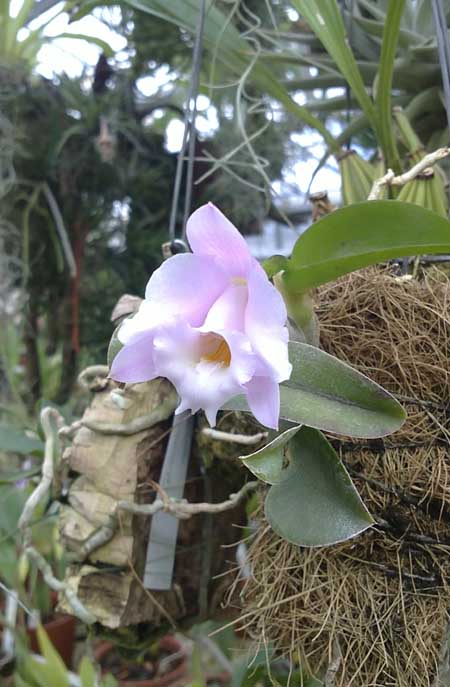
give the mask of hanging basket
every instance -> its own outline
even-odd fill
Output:
[[[450,366],[450,284],[446,274],[433,267],[417,280],[399,279],[389,269],[370,269],[350,275],[322,288],[318,296],[322,348],[359,369],[402,399],[408,411],[408,420],[400,431],[385,439],[370,442],[330,438],[343,459],[364,500],[378,524],[355,539],[331,548],[304,549],[288,544],[262,523],[249,552],[253,575],[244,588],[245,620],[242,625],[254,639],[272,641],[279,651],[299,659],[303,668],[337,687],[379,685],[421,686],[436,684],[436,676],[446,663],[450,596],[450,460],[449,448]]]

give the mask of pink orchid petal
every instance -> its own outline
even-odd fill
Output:
[[[187,223],[187,235],[192,251],[197,255],[214,257],[217,261],[232,277],[245,277],[256,261],[252,257],[247,244],[245,240],[236,228],[223,214],[220,210],[210,202],[197,210],[191,215]]]
[[[245,330],[251,342],[253,348],[267,364],[272,372],[271,376],[278,382],[284,381],[290,377],[292,367],[289,362],[287,345],[288,333],[286,326],[287,314],[285,304],[280,294],[270,282],[265,274],[258,270],[252,270],[248,277],[248,301],[245,318]]]
[[[112,363],[110,373],[112,378],[119,382],[132,383],[137,383],[147,381],[157,377],[153,360],[153,338],[151,334],[139,337],[136,341],[125,346],[117,353]]]
[[[208,313],[202,328],[205,331],[218,331],[227,330],[244,331],[245,323],[245,314],[248,298],[248,291],[246,283],[241,284],[237,283],[231,283],[212,306]]]
[[[170,316],[180,315],[195,327],[202,324],[210,308],[224,290],[228,282],[227,277],[219,265],[209,258],[201,255],[183,254],[174,256],[162,264],[152,275],[147,285],[145,297],[162,316],[156,318],[161,321]]]
[[[258,377],[254,376],[246,385],[247,395],[247,400],[250,410],[258,421],[265,426],[276,430],[278,429],[280,408],[280,392],[278,383],[269,377]]]
[[[163,264],[152,276],[147,286],[146,298],[135,315],[125,320],[117,334],[124,346],[113,362],[111,376],[119,381],[140,382],[159,376],[167,377],[175,386],[181,398],[177,412],[204,410],[211,425],[215,424],[217,412],[230,398],[243,393],[247,395],[249,406],[259,421],[270,427],[277,427],[280,403],[278,382],[289,378],[291,371],[287,346],[286,309],[280,295],[267,278],[263,270],[251,255],[245,241],[234,226],[211,203],[195,211],[188,223],[188,237],[195,254],[176,255]]]
[[[225,340],[230,348],[231,358],[230,373],[238,384],[243,385],[247,383],[255,373],[258,360],[252,349],[250,342],[247,336],[237,331],[224,331],[216,330],[216,333],[221,335]]]
[[[122,323],[117,334],[119,340],[124,344],[133,343],[143,336],[148,336],[149,332],[156,328],[160,324],[167,321],[167,316],[162,308],[155,303],[143,300],[137,312],[131,317],[125,319]]]
[[[207,360],[202,354],[202,347],[208,334],[191,327],[183,320],[179,319],[167,327],[161,327],[155,335],[154,344],[155,368],[159,376],[167,377],[174,385],[181,399],[177,413],[189,409],[194,413],[200,409],[204,410],[210,424],[214,426],[217,412],[226,401],[244,391],[243,385],[250,380],[254,372],[255,360],[249,342],[245,336],[237,332],[228,332],[222,336],[230,347],[231,361],[229,366]]]

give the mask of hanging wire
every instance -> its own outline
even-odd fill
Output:
[[[181,148],[178,157],[172,199],[169,227],[169,235],[172,242],[176,237],[176,223],[183,169],[188,138],[189,136],[189,145],[187,165],[185,200],[183,218],[183,238],[185,234],[186,223],[190,211],[192,195],[194,160],[195,151],[196,129],[195,125],[197,110],[197,99],[201,66],[202,48],[206,8],[206,0],[201,0],[198,26],[193,49],[193,59],[190,88],[188,94],[184,124],[184,130]]]
[[[448,31],[445,11],[443,5],[442,0],[432,0],[432,7],[433,15],[436,31],[437,45],[441,67],[445,104],[448,124],[450,129],[450,45],[448,39]]]
[[[349,0],[349,3],[345,0],[338,0],[340,11],[345,25],[347,36],[347,41],[350,48],[352,48],[354,13],[354,0]],[[352,114],[351,99],[351,89],[348,82],[345,87],[346,109],[346,121],[347,125],[350,123]],[[349,137],[346,145],[347,149],[351,149],[351,137]],[[347,9],[347,4],[349,5],[348,10]]]
[[[189,142],[183,222],[183,238],[187,220],[190,210],[192,194],[193,168],[195,149],[195,124],[197,109],[196,104],[198,91],[201,62],[203,36],[206,8],[206,0],[200,0],[199,20],[193,50],[193,62],[191,80],[186,108],[182,145],[178,156],[171,210],[169,233],[173,252],[185,249],[184,242],[177,241],[181,246],[175,244],[175,233],[177,212],[188,136]],[[179,521],[169,514],[162,511],[153,515],[147,549],[143,583],[146,589],[167,590],[171,589],[172,585]],[[194,416],[186,411],[182,415],[174,416],[170,437],[166,450],[159,480],[160,486],[175,498],[182,498],[190,456],[194,424]]]
[[[347,31],[348,43],[351,49],[352,48],[353,40],[354,18],[354,0],[350,0],[349,5],[349,14],[347,20]],[[352,117],[351,108],[352,110],[351,95],[351,90],[349,85],[347,83],[346,88],[346,99],[347,103],[346,118],[347,125],[349,125]],[[350,136],[347,142],[347,149],[351,150],[352,139]],[[343,9],[345,9],[345,5],[344,3]]]

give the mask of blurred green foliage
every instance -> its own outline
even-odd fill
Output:
[[[4,196],[0,237],[10,258],[5,270],[9,272],[8,292],[21,292],[13,326],[18,336],[13,355],[0,356],[12,397],[25,399],[30,412],[41,397],[63,403],[69,398],[78,366],[104,361],[111,332],[110,313],[117,299],[125,292],[142,295],[148,278],[161,261],[161,243],[166,240],[176,159],[165,147],[165,129],[172,119],[181,119],[191,70],[192,37],[176,26],[126,7],[113,28],[127,39],[127,61],[110,61],[101,55],[94,73],[71,79],[63,75],[49,82],[16,61],[13,66],[2,65],[4,90],[0,95],[5,121],[2,151]],[[206,85],[202,87],[216,113],[217,125],[197,142],[195,177],[201,181],[194,189],[193,206],[212,200],[246,232],[258,231],[270,205],[269,184],[281,175],[292,121],[272,126],[270,103],[254,103],[250,92],[247,104],[236,103],[234,86],[211,92]],[[139,88],[141,78],[159,74],[164,69],[170,86],[161,85],[154,96],[145,96]],[[208,84],[210,63],[205,61],[201,83]],[[0,334],[1,348],[10,350],[10,337]],[[12,318],[5,311],[1,315],[4,332]],[[242,145],[244,137],[252,138],[252,145]],[[222,162],[235,149],[231,163]],[[180,229],[183,195],[177,220]],[[210,160],[218,161],[212,170]]]

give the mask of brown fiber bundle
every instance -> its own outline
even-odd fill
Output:
[[[307,550],[288,544],[263,523],[249,550],[254,576],[244,586],[246,612],[241,623],[253,637],[270,641],[281,651],[296,658],[314,674],[322,677],[328,672],[326,682],[341,687],[424,687],[438,684],[437,673],[443,671],[446,663],[445,638],[450,606],[450,470],[448,409],[450,402],[450,283],[444,272],[433,267],[418,279],[399,279],[389,269],[370,269],[347,276],[321,289],[318,298],[322,348],[357,367],[400,398],[408,410],[408,420],[400,431],[385,439],[370,442],[332,439],[378,525],[357,538],[335,547]]]

